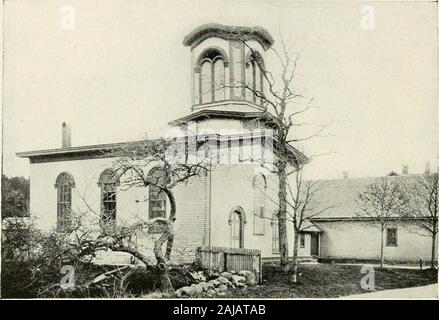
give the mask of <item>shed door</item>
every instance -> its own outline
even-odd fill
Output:
[[[311,255],[314,256],[318,256],[319,254],[319,235],[316,233],[311,233]]]

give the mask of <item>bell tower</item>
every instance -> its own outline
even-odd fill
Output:
[[[266,50],[271,47],[274,41],[270,34],[263,27],[248,27],[226,26],[219,24],[205,24],[195,29],[184,38],[183,44],[191,49],[192,112],[205,110],[249,112],[258,112],[261,108],[261,102],[256,93],[264,91],[264,80],[259,65],[263,66]]]

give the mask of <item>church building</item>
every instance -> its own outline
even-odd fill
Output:
[[[193,260],[196,248],[202,246],[259,249],[263,258],[279,257],[279,242],[278,225],[275,213],[278,205],[272,201],[277,198],[278,181],[276,175],[272,174],[251,157],[245,157],[243,150],[255,150],[256,140],[265,157],[274,156],[267,144],[266,134],[271,128],[258,119],[262,111],[260,97],[238,84],[247,83],[259,91],[264,91],[264,78],[258,66],[264,63],[266,51],[273,45],[274,40],[266,30],[260,27],[238,27],[215,24],[206,24],[197,28],[185,37],[183,43],[191,53],[191,74],[186,76],[192,85],[191,99],[193,105],[188,110],[188,115],[170,122],[169,127],[191,134],[188,128],[194,128],[195,135],[203,134],[208,137],[209,145],[218,146],[222,154],[213,168],[205,174],[191,179],[185,184],[177,185],[174,189],[177,206],[177,218],[174,225],[174,240],[175,256],[188,261]],[[64,122],[62,130],[62,148],[55,149],[21,152],[16,155],[30,159],[30,213],[39,228],[49,231],[55,229],[61,232],[65,231],[69,223],[69,212],[86,212],[91,208],[103,218],[110,218],[122,224],[140,218],[166,217],[169,212],[168,199],[152,187],[123,190],[118,179],[112,173],[114,159],[104,153],[125,144],[121,143],[80,146],[71,146],[69,125]],[[291,146],[290,151],[295,161],[292,165],[307,161],[307,157]],[[289,239],[293,239],[293,227],[287,223]],[[152,175],[157,173],[157,167],[145,168]],[[148,247],[148,241],[139,240],[138,245]],[[293,247],[290,243],[289,250],[291,256]]]

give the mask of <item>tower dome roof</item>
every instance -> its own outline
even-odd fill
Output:
[[[208,24],[201,25],[184,37],[183,44],[186,46],[190,46],[194,47],[204,40],[210,37],[217,37],[228,40],[256,40],[266,49],[270,48],[275,41],[266,29],[258,26],[254,27],[230,26],[214,23],[210,23]]]

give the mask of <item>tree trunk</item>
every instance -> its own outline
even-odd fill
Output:
[[[172,247],[173,235],[172,224],[172,220],[167,220],[163,230],[164,231],[159,238],[155,241],[154,248],[154,252],[156,259],[157,263],[156,265],[161,284],[161,291],[168,293],[173,293],[174,289],[171,282],[169,277],[168,268],[165,257],[167,257],[171,250],[168,245],[164,258],[163,254],[162,247],[165,242],[171,243],[171,249]]]
[[[299,234],[299,230],[296,230],[295,228],[294,239],[294,244],[292,262],[292,270],[291,277],[290,279],[292,283],[297,283],[298,263],[298,252]]]
[[[287,207],[286,199],[287,195],[287,183],[286,164],[284,160],[279,160],[278,170],[279,170],[278,176],[279,178],[279,189],[278,193],[279,205],[278,219],[279,233],[279,242],[280,260],[280,264],[282,269],[285,273],[289,271],[288,252],[288,246],[287,227],[286,223]]]
[[[436,268],[436,255],[437,237],[437,221],[435,221],[433,227],[432,241],[431,260],[431,268],[434,269]]]
[[[380,265],[382,269],[384,265],[384,227],[381,227],[381,240],[380,257]]]

